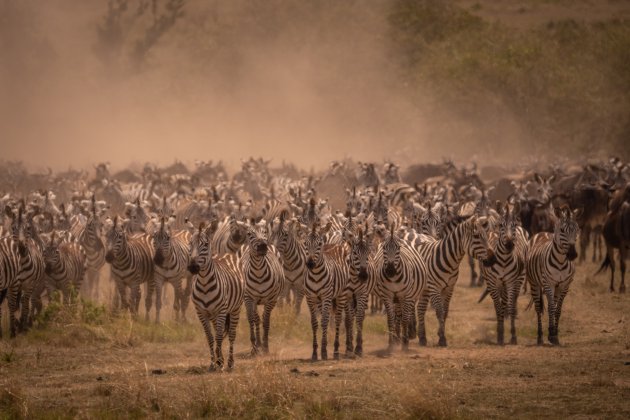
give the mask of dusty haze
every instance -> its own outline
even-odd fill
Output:
[[[470,157],[469,138],[500,138],[504,154],[518,152],[523,137],[508,112],[497,117],[492,127],[472,124],[442,111],[435,112],[430,94],[421,102],[411,101],[387,37],[390,1],[355,2],[321,1],[185,1],[184,14],[149,50],[141,63],[129,59],[135,43],[165,8],[166,1],[145,1],[150,10],[131,21],[142,1],[129,0],[129,10],[121,21],[122,39],[119,49],[107,56],[99,43],[96,29],[104,24],[108,2],[73,0],[27,1],[1,0],[0,124],[2,143],[1,160],[20,159],[35,167],[75,168],[106,160],[119,167],[135,161],[171,162],[176,158],[189,162],[195,159],[222,159],[230,163],[251,155],[319,167],[344,156],[376,160],[387,158],[427,161],[447,156]],[[495,152],[488,144],[484,152]]]

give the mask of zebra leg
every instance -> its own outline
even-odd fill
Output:
[[[317,348],[318,347],[317,342],[317,330],[318,326],[317,313],[317,303],[313,302],[309,299],[307,299],[308,306],[311,316],[311,324],[313,336],[313,344],[312,361],[317,361],[318,357]]]
[[[339,340],[341,323],[343,315],[346,308],[346,297],[342,295],[336,299],[336,304],[334,308],[335,324],[335,330],[334,351],[333,356],[335,360],[339,360],[340,357],[339,352],[339,348],[340,344]],[[346,325],[347,323],[347,316],[346,318]],[[346,330],[346,335],[348,332]]]
[[[402,304],[402,350],[407,352],[409,345],[409,331],[411,324],[411,320],[414,314],[414,300],[405,300]]]
[[[32,289],[23,292],[21,296],[20,301],[20,309],[19,328],[20,332],[24,332],[28,330],[30,325],[29,324],[30,303],[31,299],[31,295]]]
[[[171,283],[173,287],[174,291],[173,310],[175,314],[175,319],[177,323],[181,321],[180,315],[180,311],[182,306],[182,300],[183,292],[182,283],[181,279],[177,279]]]
[[[363,323],[365,318],[365,314],[367,305],[367,300],[368,296],[365,294],[358,297],[357,302],[356,314],[355,315],[357,332],[356,339],[356,346],[354,350],[354,354],[358,356],[363,356],[363,347],[362,349],[363,341],[362,337]]]
[[[210,351],[211,363],[209,367],[209,371],[214,371],[216,368],[215,363],[214,340],[210,324],[210,321],[206,313],[203,313],[199,310],[197,310],[198,317],[204,329]]]
[[[400,344],[401,334],[402,312],[403,312],[402,307],[402,302],[394,300],[395,320],[395,334],[393,337],[395,346],[396,345]]]
[[[156,312],[156,318],[155,320],[156,324],[160,323],[160,315],[162,304],[162,294],[164,283],[163,279],[161,278],[156,278],[155,283],[155,288],[156,300],[155,304]]]
[[[216,344],[215,348],[216,348],[215,352],[217,364],[217,366],[219,369],[223,368],[224,360],[222,350],[223,339],[225,334],[225,331],[227,314],[223,313],[224,314],[219,314],[215,320]]]
[[[546,285],[544,287],[544,292],[547,298],[548,307],[549,321],[548,340],[551,344],[558,345],[558,339],[556,331],[556,324],[555,320],[556,316],[555,307],[555,302],[554,291],[550,286]]]
[[[138,310],[141,292],[141,290],[140,285],[135,282],[131,285],[130,290],[131,288],[130,295],[131,295],[130,310],[134,318],[136,318],[138,314]]]
[[[388,299],[384,299],[384,303],[387,315],[388,330],[389,334],[388,345],[388,352],[392,352],[394,347],[394,343],[395,325],[396,324],[394,303]]]
[[[426,346],[427,344],[425,325],[425,316],[429,301],[429,295],[425,291],[421,296],[419,301],[416,306],[417,310],[417,332],[420,346]]]
[[[523,279],[522,277],[515,280],[508,294],[508,313],[510,317],[510,330],[511,336],[510,345],[517,345],[517,339],[515,323],[516,318],[517,314],[517,302],[519,291]]]
[[[192,291],[192,275],[188,275],[184,278],[186,278],[186,286],[182,289],[181,302],[181,309],[182,321],[185,322],[187,321],[186,316],[187,309],[189,305]]]
[[[150,311],[152,304],[152,298],[155,291],[155,283],[149,280],[146,285],[145,307],[145,322],[149,322],[150,318],[149,313],[150,315]]]
[[[439,324],[438,331],[438,335],[439,339],[437,344],[442,347],[447,347],[447,341],[445,335],[445,314],[444,305],[441,293],[438,292],[433,294],[430,298],[432,306],[434,307]]]
[[[250,327],[250,340],[252,348],[251,349],[251,355],[255,356],[258,352],[255,330],[257,321],[256,318],[258,318],[256,304],[250,298],[245,298],[245,304],[247,315],[248,320]]]
[[[352,355],[353,351],[353,342],[354,336],[353,331],[353,327],[355,316],[355,309],[351,301],[346,304],[344,312],[346,339],[346,356]]]
[[[18,304],[20,297],[20,285],[19,283],[12,286],[9,290],[8,304],[9,310],[10,332],[10,337],[15,339],[17,330],[17,324],[16,313],[18,309]]]
[[[124,311],[125,310],[129,310],[130,308],[129,302],[127,298],[126,287],[123,281],[117,279],[116,281],[116,285],[118,289],[118,293],[120,300],[121,309]]]
[[[234,344],[236,337],[237,328],[239,320],[240,311],[240,307],[232,313],[228,315],[227,322],[227,326],[229,333],[229,349],[228,362],[227,367],[231,370],[234,365]]]
[[[542,347],[543,343],[543,329],[542,325],[543,303],[543,299],[542,292],[538,286],[531,285],[531,293],[532,299],[534,303],[537,316],[537,345]]]
[[[296,316],[299,316],[301,310],[302,302],[304,298],[304,292],[302,287],[298,286],[296,286],[294,290],[294,292],[295,312]]]
[[[471,254],[467,253],[468,257],[468,261],[470,268],[471,276],[471,280],[470,287],[474,287],[476,286],[476,282],[478,275],[475,269],[475,261]]]
[[[497,321],[497,345],[504,345],[504,321],[503,308],[501,300],[500,292],[497,287],[493,285],[492,289],[490,290],[490,294],[493,300]]]
[[[563,301],[566,295],[567,290],[562,290],[558,291],[555,304],[555,311],[554,315],[555,321],[555,328],[556,340],[554,344],[559,345],[559,323]]]
[[[276,301],[271,301],[264,305],[263,320],[263,331],[262,348],[264,353],[267,354],[269,353],[269,347],[268,342],[270,326],[270,320],[271,314],[276,305]]]
[[[322,326],[321,353],[322,360],[327,360],[327,339],[328,325],[330,317],[332,303],[331,299],[327,299],[322,302],[321,314],[322,320],[321,322]]]

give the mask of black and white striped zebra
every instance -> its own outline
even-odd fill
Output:
[[[49,242],[44,249],[43,254],[45,265],[45,272],[54,289],[61,291],[63,295],[63,299],[64,303],[69,303],[75,299],[80,291],[84,278],[86,267],[86,257],[84,249],[77,243],[72,241],[65,241],[61,238],[57,236],[57,232],[53,231]]]
[[[389,333],[388,350],[392,350],[394,346],[402,340],[402,348],[407,350],[410,333],[409,329],[414,313],[414,305],[425,290],[427,283],[427,268],[424,261],[413,247],[396,234],[392,225],[378,248],[375,258],[375,263],[377,276],[376,287],[380,297],[383,301],[387,314],[388,329]]]
[[[311,317],[311,323],[313,335],[313,344],[312,361],[318,360],[317,345],[318,312],[321,316],[322,337],[321,342],[321,360],[327,360],[327,334],[331,311],[334,305],[336,327],[334,347],[334,357],[339,359],[339,329],[347,297],[345,293],[349,275],[348,266],[346,262],[347,253],[344,245],[325,245],[325,235],[330,226],[320,229],[317,224],[313,222],[312,229],[305,239],[304,244],[307,271],[306,272],[304,290]]]
[[[17,324],[15,316],[18,304],[18,295],[20,291],[20,283],[19,278],[20,268],[20,255],[24,250],[24,244],[20,243],[17,237],[18,232],[15,227],[16,226],[15,219],[16,217],[10,207],[6,205],[5,210],[5,215],[12,220],[11,225],[11,235],[6,237],[0,238],[0,307],[5,298],[7,298],[9,310],[10,328],[10,336],[15,338]],[[2,336],[2,331],[0,326],[0,339]]]
[[[284,274],[285,286],[284,284],[283,297],[289,305],[291,301],[291,293],[293,293],[293,302],[295,309],[295,313],[299,315],[304,293],[304,281],[306,266],[306,260],[303,248],[299,240],[297,230],[299,226],[296,220],[287,220],[281,218],[272,225],[271,230],[270,241],[276,248],[280,255]]]
[[[504,317],[509,315],[511,324],[511,337],[510,344],[517,344],[515,321],[517,313],[517,300],[520,290],[525,278],[525,266],[528,244],[528,234],[522,227],[517,224],[514,213],[510,211],[510,207],[506,204],[502,213],[497,221],[498,233],[491,232],[489,236],[489,246],[493,250],[496,261],[492,266],[481,265],[481,273],[486,281],[487,293],[491,295],[494,303],[497,320],[497,343],[502,346],[504,342]]]
[[[240,260],[245,286],[244,302],[250,327],[250,338],[252,346],[252,355],[261,352],[268,353],[269,349],[268,342],[271,312],[275,307],[283,290],[285,281],[283,268],[274,246],[269,244],[267,237],[266,226],[250,226],[238,221],[239,226],[246,228],[247,239],[240,252]],[[257,309],[257,305],[263,305],[263,335],[261,341],[260,330],[260,319]]]
[[[216,228],[211,226],[206,228],[202,223],[197,231],[193,233],[190,240],[189,270],[194,276],[193,281],[192,300],[199,319],[204,329],[210,350],[211,356],[210,370],[214,370],[216,366],[223,368],[222,342],[227,332],[230,344],[227,367],[231,369],[234,364],[234,345],[240,312],[244,297],[244,288],[242,275],[236,254],[229,253],[219,256],[213,256],[211,248],[211,237]],[[211,327],[212,322],[216,336],[216,347]]]
[[[345,323],[346,331],[346,353],[353,353],[361,357],[363,353],[363,324],[368,303],[368,299],[374,288],[376,279],[376,271],[373,256],[372,235],[364,234],[362,228],[359,228],[357,236],[353,233],[348,233],[347,241],[350,248],[349,254],[347,260],[349,269],[348,274],[348,282],[345,292],[348,297],[348,301],[346,305]],[[356,347],[353,348],[353,325],[356,319],[357,330],[356,341]]]
[[[566,207],[555,214],[558,218],[555,224],[554,233],[540,232],[533,236],[530,241],[526,269],[526,277],[531,287],[531,296],[536,310],[538,331],[537,338],[538,345],[542,345],[543,341],[542,325],[543,303],[543,296],[547,297],[549,320],[548,341],[555,345],[559,345],[558,334],[558,328],[563,301],[567,294],[575,272],[574,261],[577,257],[575,245],[579,232],[579,228],[576,219],[581,213],[580,209],[572,211]]]
[[[43,290],[45,283],[45,263],[42,251],[43,249],[43,243],[39,237],[36,226],[33,225],[32,214],[26,214],[26,221],[23,220],[23,208],[20,208],[17,220],[17,228],[18,248],[20,260],[20,271],[18,276],[20,287],[20,319],[19,326],[21,330],[26,330],[32,323],[33,319],[31,312],[31,299],[35,290]]]
[[[212,237],[212,248],[214,253],[218,255],[222,255],[226,253],[238,253],[240,249],[245,242],[247,237],[247,229],[243,224],[239,224],[235,215],[231,215],[226,217],[219,225],[217,230]]]
[[[425,240],[417,240],[412,244],[425,262],[427,270],[427,287],[420,297],[417,307],[418,333],[419,342],[421,346],[427,345],[424,319],[429,300],[436,311],[439,324],[438,334],[440,346],[446,346],[445,325],[450,302],[459,273],[460,262],[468,250],[474,258],[484,260],[484,264],[494,264],[494,258],[492,251],[488,248],[487,233],[476,216],[472,216],[457,225],[442,238],[438,240],[432,238]]]
[[[96,209],[95,197],[93,194],[91,202],[91,210],[88,218],[85,224],[80,230],[77,235],[78,243],[84,248],[86,255],[86,274],[85,295],[95,300],[99,300],[99,287],[100,271],[105,263],[105,248],[101,234],[102,224]]]
[[[156,298],[156,322],[160,322],[160,312],[162,304],[162,294],[164,283],[169,283],[173,286],[175,298],[173,303],[176,319],[186,320],[186,312],[190,298],[192,283],[192,276],[187,269],[189,261],[190,232],[186,230],[171,231],[170,226],[165,223],[165,218],[162,216],[159,229],[152,235],[154,252],[153,259],[155,266]],[[186,285],[182,284],[186,278]]]
[[[105,258],[111,267],[111,276],[116,284],[122,308],[130,310],[133,314],[137,314],[141,295],[140,287],[143,283],[147,283],[147,294],[145,298],[145,307],[146,311],[145,318],[148,322],[150,309],[152,305],[152,296],[155,286],[153,256],[154,252],[153,243],[151,236],[143,233],[127,234],[127,227],[119,223],[117,215],[106,235],[106,251]],[[131,301],[127,298],[127,289],[130,289]]]

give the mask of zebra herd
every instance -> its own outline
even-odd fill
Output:
[[[462,261],[467,255],[471,266],[471,285],[485,285],[481,299],[490,294],[496,311],[498,344],[504,344],[504,319],[510,317],[510,344],[516,344],[517,298],[528,289],[538,320],[538,345],[543,343],[542,315],[546,296],[549,321],[548,341],[559,345],[558,332],[562,305],[574,276],[577,254],[576,243],[581,230],[595,237],[604,235],[608,250],[603,267],[611,266],[614,279],[614,244],[621,252],[622,292],[624,288],[625,256],[630,237],[630,187],[625,164],[616,159],[600,165],[616,177],[612,181],[599,174],[596,182],[585,179],[597,172],[592,164],[583,166],[578,183],[552,196],[553,180],[562,172],[552,166],[552,175],[528,174],[483,183],[476,169],[460,168],[446,161],[439,176],[420,175],[436,168],[428,166],[409,167],[407,175],[421,181],[403,183],[396,164],[386,163],[382,181],[374,164],[359,163],[353,173],[351,162],[334,162],[323,176],[306,175],[286,165],[276,174],[263,159],[249,159],[232,179],[212,163],[201,163],[196,173],[170,174],[149,166],[137,181],[117,181],[103,164],[97,167],[97,179],[88,185],[78,176],[71,192],[48,185],[42,191],[11,191],[1,199],[4,210],[0,243],[0,299],[8,302],[11,336],[32,326],[44,306],[58,291],[66,303],[76,300],[77,294],[100,301],[100,274],[106,263],[116,292],[114,305],[137,316],[144,291],[146,321],[154,307],[156,323],[160,319],[165,283],[174,288],[173,307],[176,319],[184,321],[190,300],[205,331],[211,356],[211,369],[224,368],[223,339],[229,337],[228,369],[233,367],[236,331],[242,306],[247,310],[252,354],[268,353],[272,311],[280,303],[291,305],[297,315],[306,299],[313,334],[312,359],[328,359],[328,324],[334,320],[333,358],[340,358],[340,336],[345,330],[346,354],[363,355],[363,324],[367,311],[378,302],[386,313],[389,351],[400,345],[405,350],[416,337],[420,346],[428,345],[424,319],[430,302],[438,321],[438,346],[446,346],[446,323]],[[607,202],[578,201],[584,194]],[[55,193],[70,198],[57,206]],[[605,226],[619,238],[610,241]],[[262,333],[258,306],[262,306]],[[581,254],[587,249],[582,236]],[[610,212],[609,201],[616,203]]]

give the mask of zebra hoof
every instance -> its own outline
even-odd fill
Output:
[[[619,288],[619,293],[625,293],[626,291],[625,285],[621,285]]]
[[[211,364],[208,369],[208,372],[215,372],[217,369],[215,365],[213,364]]]
[[[443,337],[441,337],[438,342],[438,346],[441,347],[447,347],[447,342],[445,338]]]
[[[537,339],[537,344],[538,346],[542,346],[543,345],[543,341],[542,337],[539,336]]]
[[[322,350],[321,355],[321,360],[326,360],[328,359],[327,355],[327,351],[326,350]]]
[[[337,352],[336,351],[333,355],[334,360],[340,360],[340,354]]]
[[[517,339],[516,337],[512,337],[510,341],[510,345],[517,345]]]
[[[427,341],[426,337],[419,337],[419,345],[423,347],[426,347],[427,345]]]
[[[609,289],[610,294],[611,293],[614,293],[615,291],[614,287],[611,286]]]
[[[364,356],[363,355],[363,353],[362,348],[358,347],[356,347],[354,352],[355,356],[360,357]]]
[[[312,362],[316,362],[318,359],[318,357],[316,353],[312,355],[311,360]]]
[[[552,345],[557,346],[559,345],[559,341],[557,336],[550,336],[549,335],[548,340]]]

